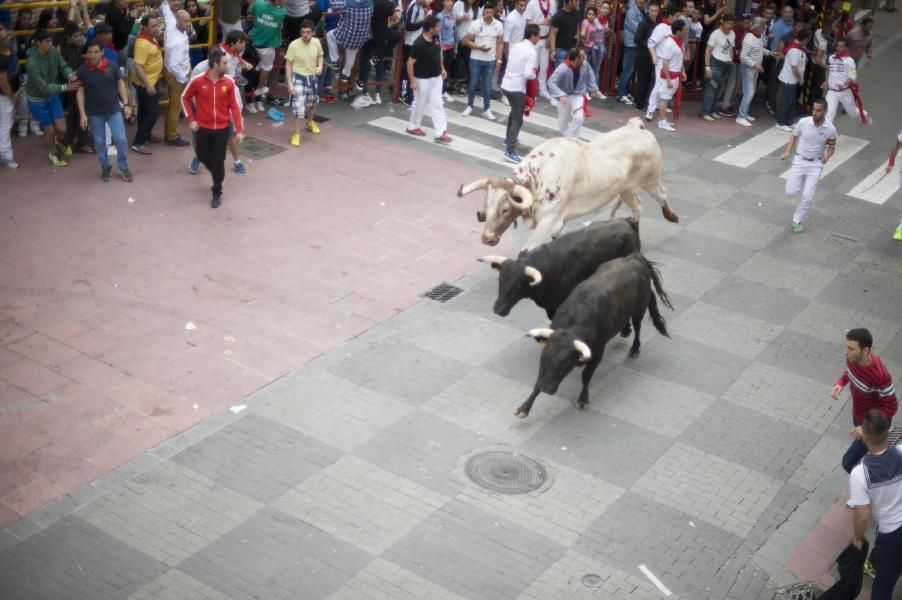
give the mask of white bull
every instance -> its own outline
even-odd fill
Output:
[[[477,219],[485,224],[481,242],[491,246],[496,245],[507,228],[522,216],[527,227],[535,230],[522,250],[528,251],[558,236],[566,222],[596,211],[617,199],[611,213],[612,219],[622,201],[628,205],[635,220],[640,218],[640,202],[635,190],[643,189],[657,201],[665,218],[672,222],[678,222],[678,217],[668,206],[665,189],[661,183],[661,150],[654,135],[646,129],[640,118],[633,118],[623,127],[597,136],[590,142],[565,138],[554,138],[534,148],[514,170],[512,178],[485,178],[460,186],[458,197],[480,189],[486,189],[485,211],[477,211]]]

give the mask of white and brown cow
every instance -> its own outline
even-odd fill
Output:
[[[523,248],[526,252],[559,235],[565,222],[596,211],[617,199],[610,214],[612,218],[623,201],[629,206],[635,219],[639,219],[641,209],[636,190],[643,189],[658,202],[666,219],[678,223],[678,217],[668,206],[665,189],[661,183],[661,150],[654,135],[645,128],[641,119],[633,118],[623,127],[597,136],[590,142],[566,138],[555,138],[545,142],[530,152],[514,170],[511,178],[485,178],[460,186],[458,197],[480,189],[486,189],[485,210],[477,212],[478,220],[486,222],[481,242],[495,246],[509,226],[522,216],[527,227],[535,230]]]

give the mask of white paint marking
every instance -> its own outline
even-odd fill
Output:
[[[439,144],[434,141],[434,132],[424,126],[420,126],[428,134],[424,136],[413,136],[406,133],[407,122],[393,117],[381,117],[367,123],[372,126],[399,134],[407,138],[437,146],[443,146],[451,150],[506,167],[513,168],[512,164],[503,159],[503,150],[499,148],[494,148],[457,136],[451,135],[453,141],[448,144]]]
[[[523,121],[524,125],[530,124],[549,129],[554,133],[546,138],[559,137],[557,117],[551,117],[533,110],[529,116],[525,116]],[[492,112],[499,117],[504,117],[505,123],[510,111],[510,107],[497,103],[493,103]],[[590,139],[604,132],[585,126],[581,128],[581,138]],[[599,110],[599,106],[592,106],[592,110]]]
[[[715,158],[715,161],[739,167],[747,167],[786,145],[789,133],[774,128],[770,128],[740,144]]]
[[[848,193],[849,196],[876,204],[884,204],[891,196],[899,191],[900,187],[900,173],[886,173],[885,168],[885,163],[880,166],[871,173]]]
[[[638,565],[638,567],[649,580],[667,597],[671,596],[672,592],[644,565]]]
[[[503,151],[503,142],[506,135],[506,119],[499,119],[495,122],[488,121],[480,116],[472,115],[469,117],[463,117],[460,113],[448,111],[446,111],[446,117],[448,122],[457,126],[482,132],[496,136],[501,138],[502,143],[497,145]],[[547,140],[547,137],[529,133],[521,130],[518,136],[518,141],[525,146],[532,148],[536,147]],[[449,131],[449,136],[453,133]]]
[[[230,407],[230,409],[233,413],[237,414],[246,409],[248,405],[244,404],[234,406]]]
[[[831,158],[823,169],[821,176],[822,178],[826,176],[869,144],[868,140],[847,136],[840,136],[837,141],[836,150]],[[790,170],[786,170],[780,177],[784,179],[788,179]]]

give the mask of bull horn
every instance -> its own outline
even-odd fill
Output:
[[[463,183],[460,187],[457,193],[457,197],[462,197],[473,192],[481,189],[485,189],[490,184],[490,180],[487,178],[482,178],[465,185]]]
[[[536,328],[529,331],[528,335],[536,339],[537,340],[550,338],[554,331],[553,329],[547,328]]]
[[[535,286],[542,282],[542,277],[541,272],[537,269],[531,266],[526,266],[524,270],[526,276],[530,278],[530,286]]]
[[[522,211],[530,209],[534,202],[533,194],[525,187],[521,185],[515,184],[509,194],[513,203],[515,204],[516,208]]]
[[[496,255],[488,255],[477,259],[478,262],[489,263],[496,263],[500,264],[508,260],[507,257]]]
[[[580,352],[581,356],[581,362],[588,362],[591,358],[592,354],[590,349],[587,344],[579,340],[574,340],[574,345],[576,349]]]

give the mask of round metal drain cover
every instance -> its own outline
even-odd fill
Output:
[[[539,488],[546,482],[547,474],[543,466],[534,460],[524,455],[506,451],[487,451],[475,455],[468,460],[465,466],[465,472],[472,481],[481,486],[492,491],[508,494],[526,494]]]
[[[580,579],[583,585],[588,588],[598,588],[603,585],[604,581],[600,575],[594,574],[586,574]]]

